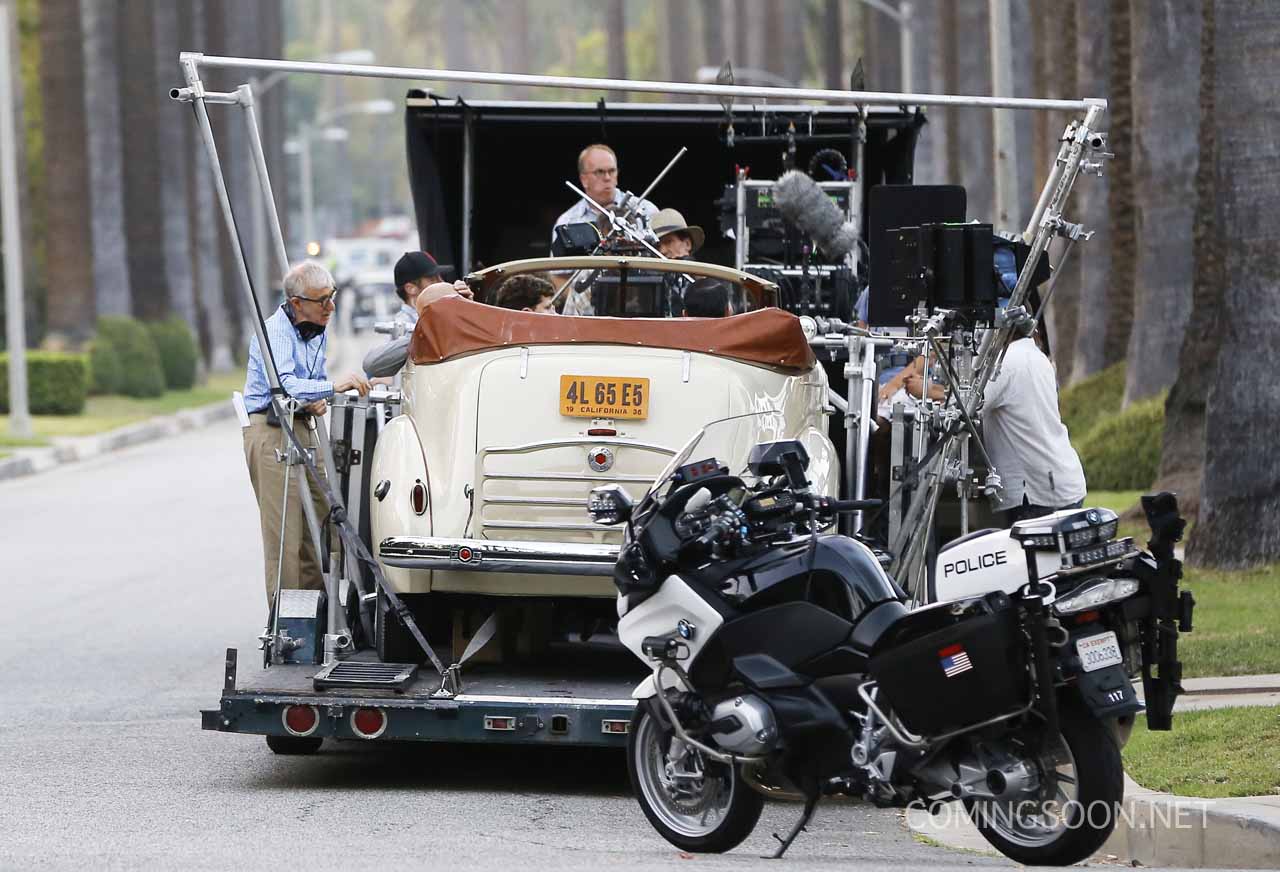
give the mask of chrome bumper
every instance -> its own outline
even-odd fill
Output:
[[[379,543],[379,558],[388,566],[411,569],[593,576],[611,576],[619,553],[618,547],[610,545],[428,537],[390,537]]]

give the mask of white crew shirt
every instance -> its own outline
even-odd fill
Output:
[[[552,240],[554,240],[554,227],[567,224],[580,223],[597,223],[600,217],[600,212],[583,198],[578,200],[575,204],[560,215],[554,223],[552,231]],[[642,200],[637,211],[646,221],[658,211],[657,207],[648,200]],[[625,193],[620,189],[615,189],[613,199],[613,206],[617,207],[621,205],[625,197]],[[653,243],[652,233],[647,233],[646,237]]]
[[[997,510],[1006,511],[1022,505],[1024,496],[1029,504],[1053,508],[1067,506],[1083,499],[1087,493],[1084,472],[1060,416],[1056,377],[1051,363],[1030,338],[1021,338],[1009,345],[998,375],[990,381],[986,390],[982,413],[984,444],[1003,483]]]

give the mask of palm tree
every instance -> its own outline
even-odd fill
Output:
[[[129,50],[119,52],[120,123],[129,133],[128,159],[122,162],[129,273],[132,285],[133,313],[144,319],[159,320],[169,313],[169,298],[164,246],[164,213],[161,208],[162,178],[157,179],[160,155],[157,137],[159,98],[164,96],[156,77],[156,51],[153,16],[156,5],[148,0],[126,0],[118,4],[118,31],[121,41]]]
[[[172,311],[190,326],[193,332],[198,330],[194,283],[191,270],[192,244],[187,185],[187,168],[193,133],[189,119],[174,111],[174,106],[165,95],[166,85],[180,81],[177,59],[180,49],[178,9],[171,4],[160,2],[153,7],[154,45],[154,94],[150,96],[155,105],[154,118],[158,162],[163,267]]]
[[[1101,178],[1091,176],[1080,180],[1073,192],[1075,218],[1096,234],[1092,241],[1078,246],[1079,282],[1077,321],[1067,382],[1079,381],[1103,368],[1103,347],[1108,309],[1107,292],[1111,265],[1110,222],[1108,213],[1110,165]],[[1076,0],[1077,53],[1074,59],[1078,96],[1105,97],[1110,93],[1110,0]]]
[[[85,253],[92,251],[90,189],[85,116],[81,109],[84,99],[84,67],[79,0],[46,0],[40,11],[40,35],[42,58],[40,70],[43,104],[60,109],[44,113],[45,165],[56,170],[46,174],[47,273],[48,286],[47,321],[49,333],[74,341],[83,339],[92,331],[95,308],[93,262]]]
[[[1133,254],[1136,245],[1133,206],[1133,177],[1132,170],[1133,136],[1131,97],[1131,49],[1129,0],[1112,0],[1110,28],[1110,93],[1109,97],[1110,135],[1115,157],[1109,164],[1108,208],[1110,215],[1110,278],[1107,291],[1108,309],[1103,342],[1103,363],[1107,366],[1125,359],[1133,317],[1133,285],[1134,277]]]
[[[1201,0],[1131,0],[1135,226],[1138,244],[1135,250],[1134,321],[1129,339],[1124,404],[1155,394],[1173,384],[1190,306],[1193,268],[1192,233],[1197,203],[1187,194],[1193,189],[1199,153],[1198,135]]]
[[[89,173],[92,239],[93,280],[99,314],[131,314],[132,308],[123,178],[123,149],[119,75],[118,28],[120,9],[114,4],[104,4],[90,0],[80,0],[81,31],[84,60],[83,105],[87,124],[85,141]]]
[[[1268,0],[1239,0],[1214,18],[1214,114],[1220,135],[1215,150],[1216,222],[1221,254],[1220,276],[1223,293],[1219,326],[1222,345],[1206,411],[1206,456],[1199,518],[1188,549],[1188,558],[1198,564],[1225,568],[1252,566],[1280,558],[1275,512],[1280,508],[1280,457],[1273,446],[1280,426],[1280,381],[1268,375],[1280,368],[1280,346],[1273,331],[1280,320],[1280,277],[1275,268],[1274,253],[1280,240],[1280,217],[1273,208],[1280,194],[1280,182],[1271,153],[1275,140],[1274,95],[1280,87],[1280,66],[1258,60],[1280,56],[1280,8]]]
[[[1199,157],[1195,180],[1196,209],[1192,240],[1194,268],[1189,329],[1184,331],[1176,378],[1166,401],[1160,471],[1153,489],[1176,491],[1185,517],[1195,518],[1199,511],[1206,450],[1205,434],[1207,397],[1213,385],[1217,360],[1223,339],[1219,321],[1223,304],[1222,249],[1215,205],[1217,200],[1217,124],[1214,89],[1216,77],[1215,36],[1215,2],[1203,0],[1200,32]]]
[[[962,108],[948,110],[945,123],[949,131],[950,160],[949,177],[952,183],[963,184],[967,190],[967,213],[970,218],[986,221],[994,218],[993,161],[993,137],[990,111]],[[973,49],[989,45],[988,11],[985,3],[947,3],[946,8],[951,27],[944,25],[943,34],[951,34],[947,40],[951,44],[949,62],[951,76],[947,93],[966,95],[991,93],[991,74],[988,52]]]

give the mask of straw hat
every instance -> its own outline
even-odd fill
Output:
[[[659,211],[650,218],[650,228],[659,239],[673,232],[682,231],[688,233],[692,242],[692,253],[698,251],[705,242],[705,234],[701,227],[688,225],[680,212],[674,209],[667,208]]]

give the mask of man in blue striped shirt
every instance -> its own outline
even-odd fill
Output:
[[[262,352],[256,337],[251,338],[244,397],[250,423],[243,431],[244,450],[250,478],[259,506],[264,552],[266,590],[269,602],[276,588],[278,567],[281,588],[319,589],[323,583],[320,561],[308,533],[295,481],[290,484],[288,517],[284,517],[284,479],[292,468],[276,459],[276,450],[285,447],[280,422],[270,415],[270,389]],[[309,260],[292,268],[283,280],[286,301],[265,322],[265,330],[283,389],[291,396],[304,403],[303,412],[295,416],[294,430],[303,446],[316,446],[313,416],[325,415],[328,400],[335,392],[353,389],[364,396],[371,386],[365,377],[354,373],[332,383],[326,373],[327,324],[337,305],[333,276],[322,266]],[[321,495],[312,493],[318,516],[323,517],[327,510]]]

